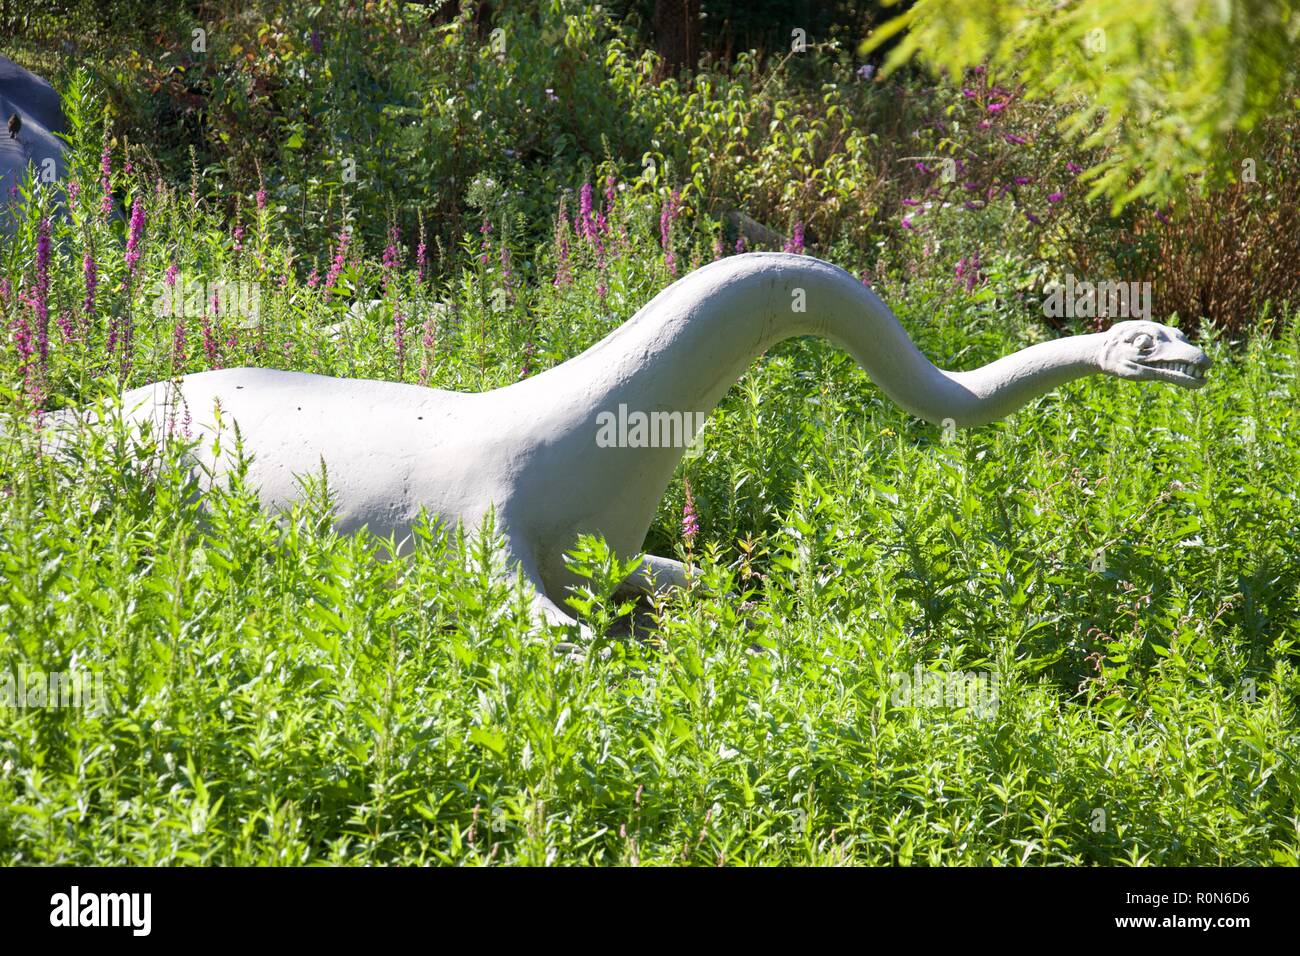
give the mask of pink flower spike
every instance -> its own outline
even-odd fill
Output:
[[[142,253],[139,248],[146,217],[142,200],[137,196],[133,203],[125,258],[129,275],[133,273]]]
[[[688,549],[692,547],[695,538],[699,531],[699,522],[692,490],[689,479],[684,479],[685,500],[682,523],[682,533],[683,539]]]

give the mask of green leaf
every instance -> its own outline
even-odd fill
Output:
[[[471,730],[469,737],[470,742],[485,747],[499,755],[503,755],[505,751],[505,743],[504,736],[481,727],[476,727]]]

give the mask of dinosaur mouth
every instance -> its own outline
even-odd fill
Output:
[[[1150,371],[1157,373],[1157,377],[1183,384],[1198,387],[1205,384],[1205,371],[1209,365],[1198,362],[1193,362],[1158,360],[1139,362],[1140,366]]]

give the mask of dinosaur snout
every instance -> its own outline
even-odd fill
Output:
[[[1178,343],[1176,347],[1161,349],[1152,355],[1139,358],[1138,363],[1148,378],[1167,381],[1188,388],[1199,388],[1204,386],[1206,374],[1213,363],[1209,355],[1199,348],[1190,344]]]

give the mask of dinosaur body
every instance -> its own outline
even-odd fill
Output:
[[[600,423],[621,411],[662,423],[709,413],[756,357],[781,340],[796,335],[823,335],[847,349],[896,403],[925,420],[971,426],[1003,417],[1038,395],[1082,375],[1100,372],[1198,387],[1210,359],[1173,329],[1150,322],[1124,322],[1105,333],[1068,337],[1035,345],[972,372],[942,372],[922,355],[878,296],[840,268],[803,255],[763,253],[731,257],[704,267],[671,285],[622,326],[579,356],[520,383],[482,394],[451,393],[412,385],[246,368],[186,375],[179,383],[196,438],[213,431],[217,402],[224,422],[238,421],[245,450],[253,457],[250,478],[268,507],[281,507],[300,496],[296,476],[318,472],[324,459],[342,532],[367,527],[380,535],[406,537],[422,506],[448,526],[476,527],[492,508],[510,558],[538,592],[538,607],[550,620],[568,622],[561,608],[569,576],[561,557],[581,532],[601,534],[620,555],[637,554],[687,443],[663,428],[658,442],[610,442]],[[176,387],[162,382],[125,393],[127,414],[165,428]],[[679,584],[679,565],[650,557],[641,570]],[[230,463],[224,460],[207,462],[218,474]],[[210,440],[197,453],[210,455]]]

